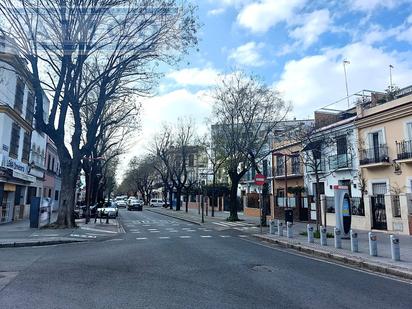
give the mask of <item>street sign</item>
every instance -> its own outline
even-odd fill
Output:
[[[266,179],[264,175],[260,174],[256,174],[255,179],[255,184],[259,186],[263,186],[265,182]]]

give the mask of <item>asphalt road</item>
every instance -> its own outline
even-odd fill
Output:
[[[0,308],[215,308],[412,308],[412,284],[359,271],[277,249],[255,241],[242,230],[223,230],[221,226],[199,226],[146,211],[140,212],[129,212],[122,210],[119,216],[126,232],[106,241],[45,247],[0,249]]]

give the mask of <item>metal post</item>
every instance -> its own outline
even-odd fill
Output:
[[[92,172],[92,153],[89,159],[88,157],[89,165],[89,182],[88,191],[87,195],[88,195],[87,199],[86,208],[86,213],[85,224],[88,224],[90,220],[90,210],[91,188],[92,176],[91,178]]]
[[[327,246],[327,232],[326,227],[322,226],[321,225],[320,232],[320,242],[322,246]]]
[[[200,195],[201,204],[202,216],[202,223],[204,223],[204,199],[203,195]]]
[[[391,249],[391,254],[392,260],[396,261],[400,261],[400,249],[399,238],[395,235],[390,235]]]
[[[283,236],[283,224],[281,220],[277,220],[278,234],[278,236]]]
[[[259,200],[260,216],[260,234],[263,234],[262,220],[263,216],[262,205],[262,193],[260,193],[259,196]]]
[[[358,252],[358,234],[352,230],[350,230],[351,247],[351,251],[354,252]]]
[[[371,256],[377,256],[378,254],[377,241],[377,237],[375,233],[371,232],[368,233],[369,245],[369,252]]]
[[[284,158],[285,174],[285,207],[287,210],[288,206],[288,192],[287,194],[288,187],[287,170],[287,156],[288,155],[284,154]]]
[[[287,222],[287,238],[293,238],[293,226],[292,222]]]
[[[275,220],[270,220],[269,223],[269,229],[270,227],[269,232],[271,234],[275,234]]]
[[[334,230],[334,242],[335,248],[342,248],[341,232],[340,229],[335,227]]]
[[[313,226],[312,226],[309,224],[307,224],[307,235],[308,243],[314,243],[314,230]]]

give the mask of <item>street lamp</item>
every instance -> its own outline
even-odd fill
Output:
[[[350,107],[349,100],[349,94],[348,89],[347,76],[346,65],[350,64],[350,61],[349,61],[345,59],[344,61],[343,59],[343,64],[345,80],[346,91],[346,95],[347,99],[348,108]]]

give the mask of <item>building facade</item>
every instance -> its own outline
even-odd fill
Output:
[[[367,193],[365,201],[365,210],[368,216],[365,221],[365,228],[372,229],[386,230],[406,234],[412,234],[412,147],[412,86],[399,90],[393,99],[388,101],[377,98],[363,104],[359,104],[357,110],[358,116],[356,122],[360,143],[359,162]]]
[[[0,37],[0,142],[1,146],[0,153],[0,223],[9,222],[27,217],[29,213],[29,205],[33,196],[41,196],[42,192],[44,172],[44,159],[46,143],[45,135],[35,130],[35,122],[34,118],[35,104],[34,90],[31,82],[31,76],[23,59],[18,56],[10,42],[4,37]],[[46,116],[49,106],[46,97],[42,103]]]

